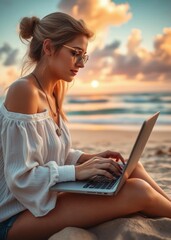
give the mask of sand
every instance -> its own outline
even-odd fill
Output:
[[[151,240],[156,239],[162,239],[164,240],[171,239],[171,219],[165,218],[149,218],[136,214],[132,216],[115,219],[93,227],[88,229],[84,229],[71,227],[66,228],[52,236],[49,240],[92,240],[97,239],[104,240],[119,240],[140,239],[144,240],[147,239]],[[130,152],[137,135],[137,130],[125,130],[123,131],[115,129],[117,130],[71,130],[73,144],[73,148],[80,149],[89,153],[97,153],[108,149],[120,152],[124,158],[128,158]],[[150,137],[150,138],[140,160],[146,169],[153,178],[170,197],[171,195],[171,128],[166,131],[154,131]]]

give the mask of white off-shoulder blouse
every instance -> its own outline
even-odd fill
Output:
[[[0,222],[1,222],[18,213],[26,209],[28,209],[34,216],[39,217],[45,215],[55,207],[57,199],[57,195],[56,192],[50,191],[49,188],[56,183],[64,181],[75,180],[75,168],[74,166],[83,152],[77,150],[71,149],[71,140],[69,132],[65,123],[61,118],[62,135],[59,138],[56,133],[57,125],[49,115],[48,111],[35,114],[25,114],[10,112],[5,108],[3,103],[0,108],[0,189]]]

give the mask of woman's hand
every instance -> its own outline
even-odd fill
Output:
[[[120,154],[108,151],[103,153],[102,153],[83,163],[75,166],[76,178],[78,180],[84,180],[97,175],[102,175],[112,179],[114,178],[113,174],[114,175],[120,176],[122,172],[122,167],[116,162],[117,161],[118,161],[121,159],[124,161]],[[115,162],[115,160],[107,156],[109,156],[109,155],[116,159],[116,160]],[[102,158],[103,154],[108,157],[103,157]]]
[[[111,151],[107,150],[109,151],[105,151],[97,154],[89,154],[85,153],[81,155],[77,162],[79,164],[81,164],[93,158],[94,157],[110,158],[114,159],[116,159],[114,160],[118,162],[119,160],[124,164],[125,164],[125,160],[124,159],[121,155],[120,153]]]
[[[99,156],[105,158],[110,158],[115,159],[116,162],[120,161],[119,160],[124,164],[125,164],[125,160],[124,159],[119,152],[115,152],[108,150],[106,151],[98,154],[95,156]]]

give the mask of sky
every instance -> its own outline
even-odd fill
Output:
[[[146,92],[171,91],[171,20],[170,16],[171,0],[130,0],[126,1],[118,0],[113,1],[111,0],[31,0],[27,1],[15,0],[0,0],[0,90],[0,94],[3,94],[3,89],[18,78],[20,75],[22,59],[26,51],[26,46],[20,40],[18,36],[17,29],[21,18],[26,16],[30,17],[34,15],[41,18],[52,12],[59,11],[65,12],[78,19],[82,18],[95,33],[95,38],[89,42],[88,53],[90,57],[84,69],[81,69],[78,75],[75,79],[69,90],[71,94],[82,93],[82,94],[93,93],[132,92]]]

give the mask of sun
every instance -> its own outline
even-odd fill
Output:
[[[93,80],[91,81],[91,85],[93,88],[97,88],[99,85],[99,81],[97,80]]]

